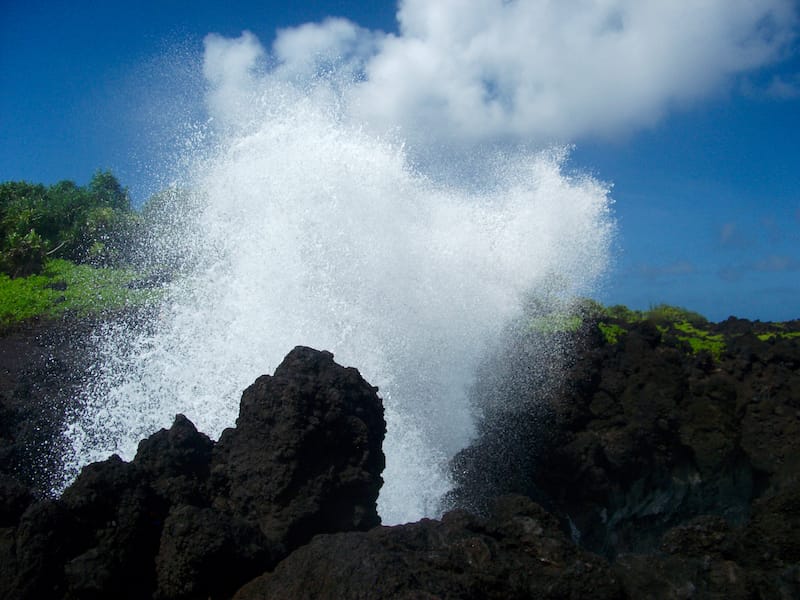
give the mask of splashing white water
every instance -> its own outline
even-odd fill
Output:
[[[185,413],[201,430],[214,437],[235,421],[240,394],[258,375],[272,371],[291,348],[300,344],[333,351],[339,363],[357,367],[369,382],[380,387],[388,421],[385,481],[378,508],[386,524],[436,515],[442,495],[451,487],[446,462],[470,441],[474,426],[466,395],[477,361],[498,338],[505,323],[519,315],[526,294],[557,281],[562,297],[587,292],[606,266],[612,229],[606,187],[591,178],[571,178],[562,174],[563,152],[495,157],[491,176],[476,190],[438,183],[411,167],[402,147],[367,133],[331,109],[333,95],[267,82],[248,90],[248,103],[237,103],[235,114],[217,130],[215,139],[190,159],[184,186],[193,191],[169,207],[173,224],[155,246],[190,265],[183,276],[168,286],[158,317],[145,328],[117,324],[101,333],[98,367],[67,436],[76,452],[66,472],[114,452],[131,459],[139,439],[170,424],[176,413]]]

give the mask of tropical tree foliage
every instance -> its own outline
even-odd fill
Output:
[[[127,191],[110,171],[98,171],[87,186],[80,187],[71,181],[63,181],[48,187],[21,181],[13,181],[0,184],[0,270],[14,277],[25,276],[41,272],[47,257],[64,258],[75,262],[100,266],[115,265],[123,260],[139,225],[139,217],[132,209]]]

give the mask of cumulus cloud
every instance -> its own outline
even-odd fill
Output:
[[[312,78],[320,68],[342,65],[356,80],[344,98],[350,116],[381,131],[399,130],[407,139],[428,142],[466,144],[509,140],[533,144],[573,141],[590,136],[611,136],[651,125],[671,109],[725,90],[736,76],[782,59],[796,36],[798,17],[794,0],[714,0],[692,1],[654,0],[516,0],[400,0],[398,11],[398,34],[373,33],[341,18],[279,31],[273,46],[274,74],[284,80]],[[249,36],[225,43],[216,37],[207,41],[207,76],[224,89],[227,76],[219,72],[224,64],[235,70],[231,81],[241,87],[250,65],[264,50]],[[776,92],[786,93],[786,82],[776,83]]]
[[[214,117],[232,122],[248,112],[248,106],[253,102],[259,86],[258,67],[267,54],[256,36],[246,31],[238,38],[230,39],[214,34],[207,35],[204,41],[205,51],[203,69],[203,74],[210,87],[207,101],[210,114]]]
[[[377,52],[377,44],[382,34],[369,31],[345,19],[339,18],[330,18],[321,23],[308,23],[298,27],[279,30],[273,45],[273,53],[280,65],[278,69],[288,77],[301,78],[313,78],[321,69],[343,69],[349,77],[358,73],[367,59]]]
[[[717,91],[732,76],[764,65],[779,58],[794,36],[797,19],[791,0],[706,0],[702,2],[619,0],[511,0],[476,0],[466,5],[458,0],[404,0],[398,12],[400,35],[384,38],[379,52],[366,64],[367,81],[355,91],[361,114],[375,123],[463,139],[530,138],[534,140],[565,141],[592,135],[609,135],[654,123],[673,105],[689,102]]]

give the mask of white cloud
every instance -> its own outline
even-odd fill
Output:
[[[769,255],[755,263],[753,267],[756,271],[767,272],[784,272],[800,270],[800,260],[792,256],[778,255]]]
[[[207,35],[204,41],[205,51],[203,73],[211,88],[207,97],[209,111],[212,116],[227,123],[233,123],[248,113],[251,102],[258,86],[257,66],[267,55],[255,35],[246,31],[238,38],[230,39],[214,34]]]
[[[797,18],[790,0],[707,0],[701,1],[581,0],[475,0],[467,5],[459,0],[404,0],[399,9],[400,36],[387,37],[367,66],[368,81],[355,92],[360,114],[381,127],[402,126],[408,133],[423,132],[464,141],[500,138],[566,141],[589,135],[607,135],[655,123],[672,105],[699,99],[721,88],[729,77],[776,60],[792,37]]]
[[[318,71],[337,67],[358,82],[349,87],[344,100],[350,115],[380,131],[399,130],[411,142],[463,144],[509,140],[537,145],[578,140],[590,136],[611,136],[652,125],[671,109],[726,90],[734,77],[780,60],[795,36],[798,18],[793,0],[472,0],[401,0],[398,11],[399,35],[367,31],[344,19],[335,19],[279,31],[271,51],[278,64],[270,77],[291,81],[312,81]],[[263,51],[250,34],[236,40],[207,39],[206,75],[220,93],[246,87],[248,74]]]
[[[314,77],[319,69],[335,67],[341,69],[346,66],[358,69],[372,55],[377,51],[376,43],[380,34],[374,34],[368,30],[362,28],[343,18],[330,18],[321,23],[308,23],[295,28],[279,30],[273,45],[273,53],[281,65],[280,69],[295,77]]]
[[[719,271],[720,278],[725,281],[737,281],[741,279],[746,275],[750,273],[788,273],[800,271],[800,259],[794,256],[769,254],[751,262],[726,266]]]

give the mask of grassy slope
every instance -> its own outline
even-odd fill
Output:
[[[0,274],[0,325],[6,326],[36,317],[58,317],[68,312],[83,315],[118,309],[133,305],[140,305],[153,297],[154,291],[130,289],[129,284],[137,279],[138,274],[130,269],[96,268],[86,265],[77,265],[65,260],[51,260],[47,264],[42,274],[13,279],[4,274]]]

